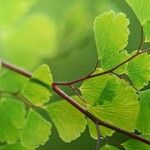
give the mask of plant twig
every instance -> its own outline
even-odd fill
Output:
[[[127,135],[129,137],[137,140],[150,145],[150,140],[144,138],[131,132],[129,132],[125,130],[110,124],[104,121],[103,121],[96,117],[92,114],[79,104],[73,99],[59,88],[57,84],[53,83],[52,88],[53,86],[53,89],[56,93],[67,101],[76,108],[83,114],[90,119],[95,123],[97,123],[97,124],[108,128],[121,133]]]
[[[80,92],[78,88],[73,85],[70,85],[71,89],[73,89],[75,93],[80,99],[82,101],[85,103],[87,103],[86,100],[81,96],[83,95],[80,95],[79,91]]]
[[[118,74],[114,72],[111,73],[114,75],[121,80],[122,80],[129,84],[129,86],[131,86],[134,90],[135,88],[135,92],[136,91],[138,95],[140,95],[140,91],[136,88],[132,82],[133,81],[128,80],[121,75]]]
[[[147,50],[140,51],[129,58],[113,68],[108,70],[101,73],[95,74],[91,74],[89,75],[76,80],[68,82],[54,82],[52,85],[53,90],[59,95],[67,101],[77,109],[83,114],[90,119],[95,123],[97,123],[97,124],[108,128],[113,130],[124,134],[131,138],[135,139],[142,142],[150,145],[150,140],[144,138],[131,132],[129,132],[123,129],[119,128],[104,121],[103,121],[96,117],[84,108],[68,95],[59,88],[58,85],[62,85],[69,86],[74,84],[94,77],[99,76],[106,74],[112,73],[112,72],[128,62],[138,56],[144,53],[149,53],[150,51],[150,49],[145,49]],[[28,78],[31,78],[33,74],[21,68],[19,68],[11,64],[4,62],[6,61],[1,61],[1,65],[6,68],[13,71],[18,73]],[[38,82],[39,84],[41,83],[39,82]]]
[[[150,51],[150,49],[145,49],[147,50],[140,51],[137,53],[133,55],[121,63],[114,67],[110,69],[100,73],[94,74],[93,74],[86,76],[82,77],[82,78],[67,82],[54,82],[58,85],[62,85],[69,86],[75,83],[77,83],[91,78],[104,75],[106,74],[110,74],[111,73],[115,70],[119,68],[133,59],[140,55],[144,54],[145,53],[149,53]]]
[[[121,63],[113,68],[100,73],[94,74],[93,75],[93,71],[88,75],[72,81],[66,82],[54,82],[58,85],[62,85],[69,86],[75,83],[77,83],[88,79],[91,78],[107,74],[112,73],[112,72],[128,62],[140,55],[142,55],[144,53],[150,53],[150,49],[146,49],[142,51],[140,51],[132,56],[130,57],[126,60]],[[13,71],[18,73],[28,78],[31,78],[32,76],[32,74],[26,70],[23,69],[15,66],[16,65],[13,65],[2,60],[1,61],[1,65],[6,68]]]
[[[2,67],[3,65],[3,67],[15,72],[17,72],[17,73],[22,75],[28,78],[31,78],[32,77],[32,73],[31,73],[28,71],[21,68],[17,67],[16,66],[6,62],[6,61],[1,60],[0,62]]]

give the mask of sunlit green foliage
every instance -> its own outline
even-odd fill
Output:
[[[14,64],[31,71],[35,70],[30,79],[24,77],[3,67],[0,67],[0,150],[31,150],[38,149],[48,141],[50,141],[52,126],[56,128],[58,135],[63,141],[68,143],[80,137],[87,127],[90,135],[93,139],[97,139],[97,132],[95,123],[89,119],[63,99],[57,97],[52,89],[53,82],[64,74],[66,75],[64,78],[68,80],[73,77],[79,75],[74,73],[78,70],[80,62],[82,65],[82,70],[85,66],[80,59],[82,55],[89,60],[94,58],[93,62],[99,61],[96,70],[93,74],[100,73],[112,69],[137,53],[142,51],[142,49],[137,51],[139,44],[135,44],[131,50],[132,45],[131,40],[134,40],[131,27],[134,23],[127,12],[116,9],[114,11],[107,8],[109,11],[99,14],[98,8],[103,7],[99,1],[89,1],[89,5],[83,1],[73,1],[67,4],[65,0],[57,2],[59,5],[55,6],[56,2],[48,1],[41,2],[37,0],[0,0],[0,58],[4,59]],[[150,73],[150,57],[148,53],[141,54],[107,74],[86,80],[79,85],[79,89],[75,90],[69,90],[70,94],[75,101],[82,105],[83,108],[101,120],[128,131],[133,132],[136,130],[144,137],[149,139],[150,129],[149,122],[150,108],[150,93],[149,89]],[[133,13],[133,17],[138,19],[143,36],[138,38],[143,45],[139,48],[144,48],[149,46],[141,42],[150,42],[150,0],[126,0],[127,3],[119,2],[126,4]],[[142,150],[149,150],[150,146],[131,139],[128,139],[122,143],[114,142],[113,145],[107,141],[108,136],[113,137],[114,131],[100,125],[99,129],[103,137],[101,150],[118,150],[118,145],[129,150],[137,149]],[[39,3],[43,4],[46,10],[42,12],[35,10]],[[67,70],[71,68],[71,77],[67,76]],[[56,63],[59,68],[58,70],[54,64],[58,57],[61,57]],[[70,61],[74,63],[68,68],[64,64],[70,65]],[[59,6],[63,4],[63,9],[58,11]],[[45,7],[44,2],[50,4]],[[68,54],[68,60],[64,58]],[[90,56],[86,55],[89,50]],[[56,77],[56,70],[59,71]],[[66,15],[62,10],[66,10]],[[109,0],[104,3],[109,3]],[[48,65],[42,64],[47,63]]]

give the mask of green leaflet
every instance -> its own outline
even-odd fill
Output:
[[[145,42],[150,42],[150,21],[144,24],[144,32],[145,38]]]
[[[27,97],[27,99],[33,103],[33,104],[37,106],[41,106],[47,102],[48,102],[51,95],[52,95],[51,88],[52,81],[53,81],[51,72],[50,71],[48,66],[46,65],[42,65],[34,72],[32,77],[24,88],[23,90],[23,94]]]
[[[129,139],[131,140],[129,140],[125,143],[122,145],[124,146],[126,150],[150,150],[150,145],[143,143],[137,140]],[[149,139],[150,139],[150,135],[145,135],[142,137]]]
[[[21,139],[21,143],[26,147],[31,148],[35,148],[40,146],[41,145],[45,144],[45,142],[49,139],[49,135],[51,135],[51,130],[52,126],[50,122],[46,121],[42,116],[35,111],[31,109],[30,110],[28,114],[27,120],[24,128],[23,131]]]
[[[143,134],[150,134],[150,116],[149,118],[150,112],[150,90],[149,90],[142,92],[140,95],[140,109],[138,119],[138,128],[142,133]]]
[[[15,99],[11,97],[2,97],[4,98],[0,99],[0,141],[5,142],[7,142],[9,144],[14,143],[19,140],[21,132],[22,127],[23,129],[25,118],[25,109],[23,104]]]
[[[130,79],[133,83],[136,88],[141,89],[148,84],[148,81],[150,81],[150,55],[146,54],[142,54],[144,55],[141,55],[135,58],[129,62],[127,69],[127,73]]]
[[[8,144],[0,147],[0,150],[35,150],[32,148],[30,149],[29,147],[29,149],[24,147],[21,143],[17,143],[9,145]]]
[[[27,81],[27,80],[28,79],[23,76],[11,71],[7,70],[3,68],[0,70],[0,90],[3,91],[13,92],[14,93],[20,91],[20,90]]]
[[[110,145],[106,145],[103,147],[99,149],[102,150],[117,150],[119,149],[115,147]]]
[[[150,5],[150,1],[148,0],[126,0],[127,2],[131,7],[135,13],[140,22],[144,29],[145,41],[145,42],[149,42],[150,40],[150,27],[149,23],[150,19],[150,10],[149,12]]]
[[[129,22],[129,20],[127,19],[125,14],[121,13],[117,13],[117,14],[112,11],[111,11],[103,14],[98,17],[96,17],[94,25],[95,41],[96,39],[97,50],[100,61],[101,59],[101,64],[102,68],[107,69],[113,68],[114,67],[121,62],[127,58],[127,51],[123,50],[126,46],[127,46],[129,33],[130,33],[128,28]]]
[[[106,80],[105,85],[101,86],[105,87],[102,92],[102,89],[101,92],[98,91],[97,96],[99,93],[99,95],[98,99],[95,99],[95,105],[89,106],[91,105],[87,105],[87,109],[96,116],[102,120],[119,127],[128,130],[132,131],[135,129],[136,125],[136,121],[138,113],[139,105],[137,98],[136,91],[125,82],[113,76],[109,76],[107,75],[106,74],[105,79],[100,77],[94,78],[95,82],[95,83],[100,81],[101,80],[97,78],[102,78],[102,81]],[[102,135],[111,135],[113,131],[109,129],[102,127],[101,126],[101,131]],[[97,138],[95,131],[97,130],[93,131],[89,132],[92,133],[92,137],[96,136],[95,138]],[[93,129],[92,121],[89,125],[90,126],[90,130]],[[92,83],[91,86],[91,91],[96,89],[92,87]],[[91,101],[86,99],[89,98],[85,96],[85,99]],[[105,82],[99,82],[102,84]]]
[[[92,121],[89,119],[88,120],[88,126],[90,134],[92,138],[97,140],[97,135],[96,124]]]
[[[148,0],[126,0],[127,2],[131,7],[135,13],[141,24],[143,25],[148,21],[150,20],[150,12],[149,14],[150,10],[149,12],[150,5],[150,1]]]
[[[103,91],[99,97],[97,101],[95,101],[95,105],[99,105],[112,101],[113,99],[117,94],[116,90],[117,90],[118,83],[117,83],[115,78],[111,78],[111,76],[107,81],[107,83],[106,83],[104,88]]]
[[[97,140],[97,132],[95,123],[90,120],[88,120],[88,124],[89,132],[92,138],[96,140]],[[111,130],[110,129],[105,127],[99,126],[99,129],[102,135],[102,136],[106,136],[106,135],[110,136],[115,132]],[[88,110],[93,111],[91,109]]]
[[[140,132],[141,130],[144,137],[149,138],[150,129],[149,124],[150,91],[148,90],[141,93],[140,98],[140,113],[139,110],[139,103],[137,99],[136,91],[126,83],[113,76],[107,75],[106,75],[84,81],[80,89],[85,100],[80,100],[78,96],[73,96],[81,105],[97,117],[102,120],[129,131],[133,131],[136,127]],[[2,49],[0,55],[17,64],[26,68],[34,68],[43,58],[47,57],[54,56],[55,43],[56,33],[54,24],[44,15],[39,14],[37,15],[33,15],[17,24],[16,28],[11,33],[7,33],[7,36],[2,37]],[[90,120],[86,120],[85,116],[65,101],[51,103],[43,107],[42,106],[48,102],[52,94],[51,89],[51,85],[53,81],[50,71],[47,65],[42,65],[33,75],[33,76],[27,83],[22,92],[29,101],[34,105],[43,108],[47,111],[58,131],[60,137],[64,142],[69,142],[78,138],[85,129],[88,121],[89,130],[92,138],[97,139],[97,136],[95,124]],[[6,145],[1,146],[0,150],[29,150],[34,149],[44,144],[48,139],[51,132],[52,125],[36,111],[29,108],[29,111],[26,122],[24,122],[25,110],[23,104],[8,97],[4,97],[0,96],[0,141],[7,142]],[[105,70],[113,68],[126,59],[129,55],[125,49],[128,43],[129,29],[128,30],[129,21],[124,13],[117,13],[110,11],[96,18],[94,26],[95,37],[99,59],[101,60],[102,69]],[[128,63],[119,69],[115,70],[120,73],[126,73],[126,67],[129,78],[138,89],[140,89],[147,85],[150,80],[150,55],[144,54]],[[0,3],[0,8],[3,7],[0,11],[0,16],[4,22],[0,22],[0,32],[2,26],[6,24],[16,23],[19,18],[28,11],[28,10],[36,0],[27,0],[24,2],[24,6],[20,6],[20,2],[23,3],[22,0],[11,0],[10,7],[8,0],[2,0]],[[130,5],[133,9],[144,27],[145,41],[150,42],[149,12],[147,8],[150,6],[148,0],[143,1],[127,0]],[[0,76],[0,90],[14,92],[20,91],[21,87],[24,82],[24,79],[15,73],[2,69]],[[135,149],[140,150],[149,150],[150,148],[146,145],[133,140],[130,140],[124,144],[127,150],[131,150]],[[82,26],[86,25],[82,22],[87,22],[84,16],[80,19],[79,17],[82,12],[80,9],[77,15],[71,17],[71,21],[67,23],[67,28],[77,26],[78,26],[81,21]],[[84,47],[89,39],[90,34],[89,34],[83,44],[83,37],[78,38],[75,40],[70,39],[72,42],[67,49],[73,45],[76,46],[76,43],[82,43],[77,47]],[[99,126],[103,136],[112,135],[113,131],[107,128]],[[114,150],[118,149],[110,145],[105,145],[101,150]],[[66,44],[69,40],[65,38],[62,46],[66,49]],[[13,9],[16,9],[16,16],[10,8],[14,5]],[[69,38],[71,32],[66,32],[68,28],[64,33]],[[84,33],[80,27],[75,36],[81,32]],[[141,8],[146,10],[142,13]],[[3,15],[1,15],[1,11],[3,11]],[[148,4],[146,7],[144,3]],[[15,143],[19,141],[20,143]]]
[[[46,106],[46,111],[47,109],[48,113],[57,129],[58,132],[61,139],[66,142],[71,142],[71,141],[76,139],[80,136],[83,131],[84,133],[87,123],[87,122],[83,115],[76,109],[67,102],[65,101],[60,101],[58,102],[57,102],[50,104]]]
[[[98,99],[100,95],[103,91],[107,82],[108,82],[109,76],[105,75],[107,76],[103,76],[89,79],[83,82],[83,83],[80,88],[80,90],[83,96],[90,105],[94,105],[95,103]]]

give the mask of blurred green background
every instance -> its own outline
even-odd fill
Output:
[[[124,12],[130,20],[130,34],[129,43],[126,49],[130,52],[138,48],[140,40],[141,28],[139,23],[135,15],[124,0],[54,0],[0,0],[0,58],[4,59],[14,64],[32,71],[42,63],[47,63],[50,67],[55,81],[66,81],[76,79],[89,73],[95,65],[97,61],[97,56],[93,30],[93,26],[94,18],[105,11],[111,10]],[[88,135],[88,128],[79,139],[68,144],[61,141],[54,127],[53,128],[52,134],[46,145],[39,148],[39,150],[46,150],[50,149],[55,150],[61,149],[70,150],[88,150],[95,149],[96,142]],[[21,87],[25,79],[13,73],[4,70],[0,75],[1,76],[5,75],[10,83],[9,88],[5,83],[7,82],[1,81],[1,82],[4,89],[16,91]],[[22,81],[20,84],[20,77]]]

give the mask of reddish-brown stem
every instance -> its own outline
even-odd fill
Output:
[[[127,63],[136,57],[144,53],[146,53],[150,52],[150,49],[145,49],[147,50],[140,51],[136,53],[121,63],[114,67],[110,69],[100,73],[94,74],[89,74],[89,75],[76,80],[71,81],[67,82],[54,82],[58,85],[64,85],[69,86],[75,83],[77,83],[94,77],[100,76],[111,73],[115,70]]]
[[[31,73],[28,71],[21,68],[17,67],[16,66],[11,64],[4,61],[0,61],[1,65],[6,68],[12,71],[17,72],[17,73],[22,75],[28,78],[31,78],[32,77],[32,73]]]
[[[140,52],[136,53],[132,56],[130,57],[126,60],[121,63],[113,68],[110,69],[100,73],[94,74],[92,74],[93,72],[86,76],[82,77],[82,78],[71,81],[65,82],[55,82],[55,84],[60,85],[70,86],[71,85],[75,83],[77,83],[91,78],[107,74],[112,73],[112,72],[128,62],[138,56],[144,53],[149,53],[150,51],[150,49],[145,49],[147,50],[144,50]],[[6,68],[10,70],[14,71],[26,77],[30,78],[32,75],[31,73],[26,70],[23,69],[15,66],[16,65],[13,65],[2,60],[1,61],[1,65]]]
[[[58,85],[62,85],[69,86],[74,85],[72,84],[77,83],[94,77],[99,76],[106,74],[112,73],[112,72],[128,62],[139,55],[143,54],[144,53],[150,52],[150,49],[146,49],[148,50],[140,51],[138,52],[126,60],[115,67],[106,71],[105,71],[101,73],[93,74],[89,74],[89,75],[79,79],[73,81],[67,82],[54,82],[52,85],[53,90],[59,95],[67,101],[82,113],[87,117],[92,120],[95,124],[99,124],[100,125],[111,129],[124,134],[130,137],[131,138],[138,140],[142,142],[150,145],[150,140],[146,139],[131,132],[129,132],[120,128],[119,128],[104,121],[103,121],[96,117],[79,104],[73,99],[59,88]],[[31,78],[33,74],[21,68],[19,68],[11,64],[4,62],[6,61],[1,61],[1,65],[6,68],[13,71],[18,73],[28,78]]]
[[[142,142],[150,145],[150,140],[144,138],[131,132],[129,132],[120,128],[117,127],[106,122],[101,120],[93,115],[93,114],[88,111],[83,107],[79,104],[73,99],[59,88],[57,84],[53,83],[53,85],[52,86],[54,91],[63,98],[76,108],[83,114],[90,119],[95,123],[108,128],[121,133],[126,135],[130,137],[131,138],[138,140]]]

